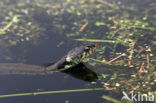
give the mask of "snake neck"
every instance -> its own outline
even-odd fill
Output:
[[[69,68],[67,68],[70,64],[70,63],[66,61],[66,56],[64,56],[64,57],[54,64],[44,68],[46,69],[44,70],[49,71],[63,71]]]
[[[46,67],[45,66],[45,71],[58,71],[57,68],[57,66],[58,68],[57,63],[54,64],[50,66]]]

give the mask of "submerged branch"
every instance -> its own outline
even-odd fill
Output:
[[[110,101],[114,103],[122,103],[120,101],[114,98],[104,95],[103,94],[102,98],[108,101]]]
[[[95,62],[104,64],[109,65],[119,66],[121,64],[116,63],[118,64],[114,63],[110,63],[109,61],[100,60],[91,58],[87,58],[90,60],[95,61]],[[123,64],[123,66],[124,66],[124,65]]]
[[[108,6],[112,8],[113,8],[117,7],[115,6],[114,5],[103,0],[96,0],[96,1]]]
[[[152,27],[137,27],[138,29],[142,29],[147,30],[156,31],[156,28]]]
[[[49,94],[60,93],[64,93],[77,92],[82,92],[89,91],[93,91],[106,90],[103,88],[90,88],[88,89],[79,89],[69,90],[65,90],[51,91],[38,92],[26,93],[22,93],[12,94],[4,95],[0,95],[0,98],[13,97],[23,96],[27,96],[30,95],[28,96],[33,95],[39,95],[43,94],[41,95],[45,94]]]
[[[127,54],[123,53],[122,54],[109,61],[109,63],[111,63],[116,60],[123,56],[127,56],[125,55]]]
[[[81,41],[94,42],[104,42],[115,43],[115,41],[113,40],[104,40],[92,39],[85,39],[81,38],[83,39],[75,39],[73,40]]]
[[[17,16],[14,16],[12,20],[3,28],[0,30],[0,36],[2,34],[13,25],[14,21],[15,23],[17,19]]]

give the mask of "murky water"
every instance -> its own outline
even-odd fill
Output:
[[[73,77],[68,74],[64,73],[57,72],[50,75],[41,75],[43,76],[37,75],[32,76],[30,75],[23,76],[21,75],[14,75],[0,76],[1,85],[0,86],[0,94],[23,93],[26,92],[47,91],[63,90],[78,89],[87,88],[91,87],[92,88],[97,87],[97,85],[92,85],[88,82]],[[23,63],[32,64],[41,65],[52,62],[56,62],[58,60],[64,55],[72,48],[77,45],[79,45],[75,43],[73,46],[74,41],[70,41],[64,40],[63,36],[61,37],[57,37],[58,35],[53,33],[54,37],[55,38],[50,38],[42,44],[38,46],[27,46],[27,44],[24,44],[8,48],[10,54],[14,56],[13,60],[7,62],[11,62],[17,63],[21,60],[19,59],[24,59],[27,61]],[[81,98],[83,102],[90,102],[94,100],[101,102],[101,99],[99,99],[100,95],[104,92],[101,91],[96,93],[98,93],[98,95],[93,92],[77,93],[70,93],[64,94],[66,93],[38,96],[31,96],[21,97],[5,98],[0,100],[0,103],[9,103],[10,101],[13,103],[17,103],[22,102],[26,103],[29,102],[31,103],[36,102],[41,103],[45,102],[50,103],[50,102],[59,103],[63,103],[68,100],[71,102],[77,103],[81,102],[81,100],[77,98]],[[65,43],[57,48],[57,44],[62,41],[66,42]],[[2,60],[1,58],[1,62],[3,62],[3,58]],[[4,59],[5,63],[7,61]],[[24,58],[22,57],[24,54]],[[92,98],[94,99],[89,99]]]
[[[0,29],[0,34],[5,34],[0,36],[0,62],[5,63],[23,63],[28,64],[43,65],[56,62],[66,54],[70,50],[75,47],[82,45],[84,42],[75,41],[75,40],[71,38],[87,38],[109,39],[105,36],[107,36],[109,31],[111,40],[118,37],[116,36],[113,37],[114,32],[111,35],[111,31],[109,27],[111,24],[110,19],[117,24],[117,20],[108,17],[115,15],[121,19],[126,18],[134,18],[130,15],[136,16],[139,15],[132,12],[137,2],[138,6],[140,0],[134,1],[127,0],[125,1],[119,1],[111,0],[110,4],[106,2],[101,2],[105,0],[80,1],[80,3],[74,0],[60,1],[55,1],[47,0],[45,3],[41,0],[34,0],[32,1],[28,0],[23,3],[19,0],[15,0],[16,3],[10,0],[2,1],[0,3],[2,9],[4,4],[8,4],[8,7],[6,11],[1,9],[0,11],[4,16],[0,16],[0,28],[2,27],[2,30]],[[20,93],[39,92],[46,91],[69,90],[75,89],[96,88],[101,88],[104,86],[101,82],[106,82],[110,80],[108,79],[97,80],[95,84],[91,82],[101,77],[101,73],[109,74],[108,78],[109,76],[116,79],[119,75],[119,81],[123,79],[123,83],[126,77],[127,80],[130,79],[129,73],[135,74],[138,71],[135,69],[130,69],[126,67],[119,67],[103,65],[94,66],[94,63],[86,63],[80,64],[74,69],[79,69],[65,72],[55,72],[50,75],[0,75],[0,95]],[[102,95],[110,95],[120,100],[122,96],[122,92],[118,91],[113,94],[112,92],[102,90],[100,91],[77,92],[69,93],[47,94],[42,95],[24,96],[5,98],[0,98],[0,103],[111,103],[101,98]],[[105,57],[106,60],[110,59],[111,50],[114,44],[108,43],[99,43],[99,48],[106,46],[105,52],[99,50],[98,52],[93,54],[92,57],[99,58]],[[138,37],[137,41],[143,41],[142,45],[148,44],[154,47],[150,42],[152,35],[152,33],[147,30],[145,33],[149,34],[147,37],[141,36]],[[121,52],[126,52],[127,47],[124,45],[116,45],[117,48],[113,48],[116,53]],[[83,27],[78,23],[82,24],[87,21],[85,18],[89,18],[88,21],[90,21],[88,25],[82,33],[78,33],[80,27]],[[126,8],[127,11],[122,14],[124,15],[118,15],[125,7],[129,2],[131,6]],[[101,11],[97,9],[101,7],[101,3],[104,5],[108,6],[107,10]],[[143,11],[146,12],[154,13],[154,7]],[[96,13],[100,15],[101,19],[103,19],[102,23],[96,20],[100,20],[98,15],[96,18],[93,13]],[[122,9],[117,11],[113,5],[111,5],[114,3]],[[76,7],[80,5],[80,8],[85,8],[85,10],[80,9],[81,12],[77,12]],[[140,8],[136,9],[138,10],[146,7],[145,3],[142,3]],[[155,0],[147,3],[155,5]],[[130,21],[125,20],[125,25],[131,25],[126,23]],[[127,35],[128,29],[123,36]],[[85,5],[90,5],[87,9],[84,7],[88,7]],[[151,21],[156,16],[152,16]],[[136,25],[140,25],[138,20]],[[87,15],[87,11],[88,12],[92,15]],[[127,88],[127,87],[123,85],[122,84],[123,88]],[[16,19],[14,15],[18,14]],[[147,14],[144,18],[146,19],[148,16]],[[12,18],[14,18],[13,23],[11,21]],[[119,30],[115,31],[119,36],[118,31]],[[97,5],[94,9],[93,5]],[[143,25],[147,25],[146,23],[142,23]],[[118,38],[122,41],[122,37]],[[144,38],[146,38],[147,41],[144,41]],[[101,25],[104,27],[97,27]],[[150,5],[149,4],[147,7],[148,9]],[[129,15],[127,12],[129,9]],[[122,18],[119,16],[125,16]],[[107,23],[110,25],[107,27]],[[6,24],[10,24],[5,27]],[[98,31],[95,34],[94,31]],[[105,16],[105,11],[107,13]],[[83,21],[83,23],[78,21]],[[151,24],[154,26],[156,24]],[[154,41],[154,38],[151,39]],[[83,15],[80,17],[78,16]],[[73,20],[72,15],[74,18]],[[100,52],[102,55],[101,57]]]
[[[24,76],[18,76],[14,75],[8,76],[0,76],[1,85],[0,86],[0,94],[20,93],[29,92],[41,91],[58,90],[78,89],[92,87],[97,87],[89,83],[82,80],[77,79],[65,73],[56,72],[58,73],[54,73],[51,75],[45,75],[41,76],[37,75],[31,76],[30,75]],[[12,47],[10,52],[15,56],[14,60],[16,61],[16,58],[20,58],[21,55],[18,54],[25,54],[24,58],[27,59],[25,63],[30,64],[34,64],[39,65],[50,62],[54,62],[56,61],[64,55],[66,54],[66,52],[72,48],[72,42],[67,42],[59,47],[56,47],[58,41],[49,39],[48,41],[47,41],[43,44],[42,45],[31,48],[28,47],[30,46],[24,47],[25,45],[19,46],[22,47],[22,51],[18,46],[16,47]],[[39,96],[15,97],[7,99],[1,99],[1,102],[6,103],[10,101],[12,101],[12,103],[22,102],[26,103],[28,102],[32,102],[30,103],[36,102],[40,103],[47,102],[61,103],[66,101],[67,99],[71,102],[80,102],[82,101],[77,98],[82,98],[83,101],[88,102],[95,100],[95,96],[97,97],[97,101],[102,101],[98,99],[99,97],[103,92],[98,92],[98,95],[96,95],[92,92],[88,92],[84,93],[78,93],[56,94]],[[64,40],[60,37],[59,38],[59,42],[60,41]],[[93,98],[94,96],[94,100],[90,99],[88,98]],[[28,51],[24,53],[25,49],[26,50]],[[54,37],[57,38],[57,35]]]

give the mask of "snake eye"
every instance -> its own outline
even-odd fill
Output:
[[[84,49],[85,51],[89,51],[89,47],[85,47]]]

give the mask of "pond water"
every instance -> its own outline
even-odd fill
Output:
[[[4,75],[0,76],[0,80],[2,84],[0,86],[0,94],[24,93],[29,92],[46,91],[67,90],[74,89],[93,88],[98,87],[97,85],[93,85],[91,84],[87,81],[75,78],[65,73],[57,72],[54,73],[50,75]],[[9,61],[1,59],[1,62],[6,62],[19,63],[19,61],[17,58],[21,59],[22,58],[23,59],[22,55],[26,61],[25,64],[29,64],[42,65],[47,64],[45,63],[55,62],[61,58],[74,46],[78,46],[78,44],[72,45],[75,43],[72,41],[67,40],[69,39],[63,39],[65,38],[57,35],[58,34],[53,34],[54,36],[45,41],[44,42],[44,43],[38,46],[30,46],[26,44],[28,43],[22,44],[8,48],[10,54],[14,56],[13,60]],[[50,102],[57,103],[63,103],[66,101],[77,103],[82,102],[91,102],[95,100],[101,102],[103,100],[99,98],[101,94],[105,92],[103,91],[96,92],[92,91],[91,92],[77,93],[66,93],[47,95],[29,96],[19,97],[15,97],[6,99],[6,98],[0,100],[0,103],[16,103],[21,102],[28,103],[35,103],[33,102],[41,103],[45,102],[50,103]],[[62,41],[65,42],[64,44],[57,48],[57,44]],[[81,72],[79,72],[80,74],[81,76]]]
[[[120,1],[112,0],[91,0],[87,1],[83,0],[78,1],[74,0],[62,0],[58,1],[54,0],[28,0],[24,1],[20,0],[2,0],[0,3],[0,27],[0,63],[20,63],[36,65],[43,65],[51,63],[52,64],[59,60],[70,50],[75,47],[85,44],[88,37],[90,42],[98,42],[99,46],[96,52],[90,56],[90,61],[80,64],[68,71],[64,72],[55,72],[50,75],[0,75],[0,96],[9,94],[37,92],[66,90],[94,88],[103,88],[106,90],[63,93],[59,93],[39,95],[19,96],[4,98],[0,98],[0,103],[112,103],[113,97],[120,101],[123,95],[121,91],[126,91],[126,92],[134,90],[146,93],[154,93],[156,89],[155,82],[155,70],[156,66],[155,59],[156,48],[155,43],[156,37],[154,33],[156,33],[156,21],[155,23],[156,15],[156,4],[155,0],[147,1],[149,0],[118,0]],[[143,76],[138,74],[142,67],[143,62],[148,72],[144,72]],[[103,94],[112,97],[112,100],[102,98]],[[127,55],[121,57],[117,57],[123,53]],[[115,61],[109,62],[116,57]],[[74,40],[79,38],[82,40]],[[105,41],[99,41],[97,40],[107,40]],[[131,45],[135,43],[135,47]],[[149,64],[151,69],[148,68]],[[129,56],[135,56],[132,58]],[[148,59],[150,62],[148,65]],[[149,57],[150,54],[150,61]]]

